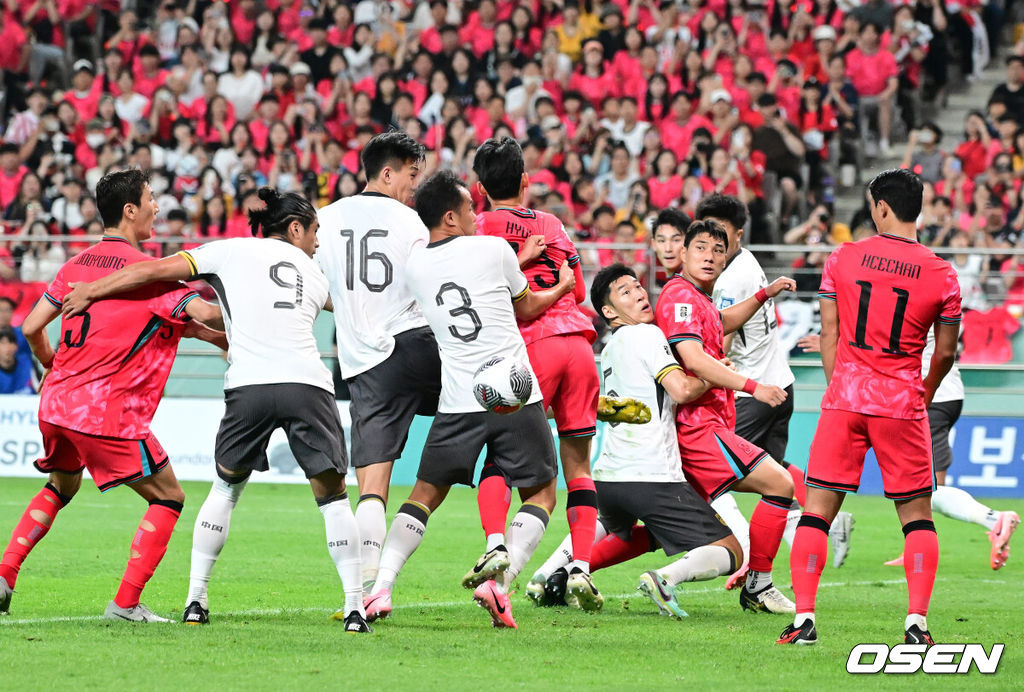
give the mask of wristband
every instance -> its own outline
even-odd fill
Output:
[[[754,297],[759,303],[764,304],[769,298],[765,288],[761,288],[755,293]]]
[[[750,395],[754,394],[758,384],[755,380],[751,379],[747,379],[742,388],[742,391]]]

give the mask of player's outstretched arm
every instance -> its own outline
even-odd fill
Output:
[[[192,320],[185,327],[184,336],[201,340],[210,343],[224,351],[228,351],[228,343],[224,329],[222,312],[219,306],[207,302],[196,297],[185,305],[185,311]]]
[[[514,303],[514,309],[517,319],[521,321],[527,321],[533,319],[542,313],[562,296],[572,291],[576,285],[575,271],[569,267],[568,262],[564,262],[559,270],[559,281],[555,287],[543,291],[533,292],[527,287],[525,295]]]
[[[786,277],[781,277],[773,282],[767,287],[760,290],[752,296],[732,306],[721,311],[724,334],[730,334],[736,331],[746,323],[760,308],[769,298],[774,298],[785,290],[796,291],[796,285],[793,279]]]
[[[834,299],[819,298],[821,329],[820,338],[818,342],[827,384],[831,381],[834,367],[838,343],[839,331],[839,323],[837,303]]]
[[[952,366],[955,358],[960,328],[960,323],[953,323],[937,322],[934,327],[936,342],[935,348],[930,363],[928,375],[924,380],[925,396],[925,407],[929,406],[937,388]]]
[[[46,298],[42,296],[22,324],[22,331],[27,340],[34,355],[44,369],[49,369],[52,365],[55,356],[55,352],[47,336],[46,326],[60,315],[60,311],[49,302]]]
[[[63,313],[67,316],[79,315],[85,311],[91,303],[102,298],[132,290],[146,284],[161,281],[179,281],[193,278],[193,269],[186,259],[178,254],[160,260],[137,262],[94,282],[70,284],[71,290],[65,297],[63,303]]]
[[[774,407],[780,405],[787,397],[786,392],[780,387],[758,383],[731,369],[720,361],[707,354],[700,343],[694,340],[685,340],[675,344],[675,350],[686,369],[707,382],[711,386],[716,386],[746,392],[759,401]]]
[[[673,370],[662,379],[660,383],[665,390],[676,404],[683,404],[695,400],[707,392],[711,387],[706,381],[700,378],[685,375],[682,370]]]

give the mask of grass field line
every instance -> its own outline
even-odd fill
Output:
[[[249,609],[221,612],[214,612],[214,616],[235,617],[277,615],[289,613],[330,613],[336,610],[319,607],[300,607],[294,608]],[[6,617],[0,618],[0,624],[9,626],[18,625],[45,624],[67,622],[81,622],[100,621],[104,618],[99,615],[84,615],[82,616],[65,616],[41,618],[16,618]],[[904,584],[906,579],[889,579],[840,582],[822,582],[819,589]],[[467,600],[435,602],[395,603],[394,610],[403,610],[445,608],[465,605],[471,601],[467,596]],[[723,586],[715,586],[688,588],[684,586],[681,594],[703,594],[724,591]],[[637,592],[607,595],[605,599],[641,599],[645,597]],[[1006,580],[983,580],[990,583],[1006,584]],[[940,576],[936,581],[944,581]]]

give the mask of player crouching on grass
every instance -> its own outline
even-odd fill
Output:
[[[612,424],[606,432],[601,454],[593,466],[599,512],[596,540],[592,553],[592,570],[604,568],[661,547],[669,557],[687,551],[687,555],[659,570],[646,571],[640,578],[638,587],[666,616],[687,616],[676,600],[674,590],[679,583],[707,580],[732,573],[743,558],[742,547],[725,523],[685,480],[675,428],[676,405],[691,401],[705,394],[709,385],[699,378],[687,376],[676,361],[661,330],[653,324],[654,314],[647,293],[631,269],[619,263],[601,270],[593,279],[590,296],[594,307],[613,331],[600,356],[607,395],[632,398],[647,404],[655,418],[643,424]],[[568,547],[565,540],[540,572],[550,575],[558,563],[566,562]]]
[[[185,498],[164,450],[149,429],[182,336],[191,336],[225,347],[224,334],[187,321],[191,318],[221,327],[221,311],[181,284],[165,283],[137,289],[119,298],[101,301],[77,317],[65,316],[60,327],[63,339],[55,355],[44,328],[60,314],[60,305],[74,282],[96,280],[121,267],[151,264],[138,245],[150,237],[158,208],[145,176],[137,169],[105,175],[97,184],[97,204],[105,225],[104,238],[66,263],[23,323],[24,333],[37,359],[46,369],[38,416],[46,455],[35,464],[50,480],[29,504],[0,560],[0,614],[7,614],[20,565],[51,527],[57,515],[79,491],[85,467],[102,493],[124,483],[150,504],[131,543],[130,557],[122,582],[103,617],[136,622],[167,622],[138,601],[142,591],[163,557]]]
[[[449,171],[441,171],[422,184],[416,194],[416,210],[430,231],[430,243],[412,250],[407,267],[408,285],[434,333],[441,353],[442,385],[438,409],[422,453],[415,486],[392,523],[383,548],[377,580],[366,604],[369,619],[385,617],[392,611],[391,591],[402,567],[422,541],[427,521],[455,483],[472,485],[476,463],[484,446],[487,458],[519,493],[523,502],[505,536],[508,559],[496,567],[474,591],[474,599],[491,614],[493,626],[516,628],[507,587],[527,562],[542,538],[555,503],[556,456],[539,389],[531,367],[532,394],[524,408],[507,416],[483,410],[473,394],[473,377],[477,370],[494,356],[514,359],[529,367],[526,345],[515,322],[535,316],[574,288],[573,273],[566,262],[560,267],[555,287],[533,293],[509,244],[502,239],[475,235],[473,201],[467,188]]]
[[[258,192],[266,207],[248,213],[254,237],[218,240],[158,261],[135,264],[96,282],[78,285],[65,300],[65,314],[79,314],[94,300],[158,281],[204,278],[214,287],[223,306],[228,345],[228,367],[225,377],[225,414],[218,431],[215,454],[217,478],[198,514],[194,528],[189,592],[183,617],[184,624],[199,625],[209,623],[208,586],[213,567],[227,539],[232,513],[252,472],[269,469],[266,451],[272,431],[281,426],[308,480],[324,520],[328,550],[344,586],[345,608],[332,617],[345,622],[345,632],[369,633],[362,604],[359,531],[347,496],[345,477],[348,464],[343,431],[335,400],[332,375],[322,363],[312,327],[322,308],[331,309],[327,279],[312,259],[316,248],[317,213],[307,199],[295,193],[280,194],[266,186]]]
[[[722,364],[724,335],[737,331],[767,300],[786,290],[795,290],[795,281],[784,276],[739,303],[720,311],[715,308],[712,298],[715,282],[725,268],[728,237],[717,221],[694,221],[685,232],[682,270],[667,282],[658,300],[655,319],[686,372],[706,380],[712,387],[701,398],[677,407],[677,436],[687,479],[705,499],[711,501],[731,490],[760,494],[761,498],[751,517],[749,571],[739,597],[742,608],[757,612],[794,613],[794,604],[772,585],[772,562],[779,548],[795,486],[787,472],[763,450],[735,434],[734,390],[743,390],[761,402],[777,407],[787,396],[779,386],[759,384]]]

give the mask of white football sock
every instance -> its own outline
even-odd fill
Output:
[[[798,523],[802,514],[802,510],[798,509],[791,509],[787,515],[786,525],[783,534],[783,538],[791,549],[793,544]]]
[[[710,504],[726,523],[741,545],[743,552],[743,563],[748,562],[750,543],[749,532],[749,523],[739,509],[733,496],[729,493],[725,493]]]
[[[526,565],[543,537],[550,515],[544,508],[534,504],[524,504],[513,517],[506,534],[510,565],[499,582],[502,587],[507,590],[510,585]]]
[[[197,600],[204,609],[208,609],[208,585],[214,566],[227,539],[232,513],[247,483],[247,479],[241,482],[230,484],[218,477],[214,482],[208,495],[198,513],[194,527],[191,557],[189,590],[186,605]]]
[[[932,495],[931,505],[934,510],[948,517],[966,522],[980,525],[991,531],[994,527],[998,517],[998,513],[977,501],[967,492],[959,488],[938,485]]]
[[[571,535],[568,533],[558,547],[541,566],[534,574],[542,576],[545,580],[554,572],[558,569],[567,566],[572,560],[572,550]],[[598,527],[600,530],[601,525],[598,521]]]
[[[746,590],[751,593],[756,593],[761,590],[770,586],[773,584],[772,576],[772,572],[759,572],[751,570],[747,573],[745,585]]]
[[[358,527],[346,493],[336,498],[332,498],[325,504],[318,504],[324,519],[328,551],[341,579],[345,595],[344,614],[348,614],[355,610],[365,616],[362,601],[363,590],[361,578],[360,545]]]
[[[405,563],[421,543],[429,513],[425,507],[417,503],[404,503],[392,523],[383,547],[377,576],[372,593],[377,593],[385,589],[392,590],[398,575]]]
[[[709,580],[722,575],[727,575],[731,573],[732,557],[728,549],[719,545],[706,545],[693,549],[680,559],[656,571],[671,585],[685,582]]]
[[[361,551],[360,551],[362,582],[367,592],[376,579],[381,553],[387,530],[385,507],[383,500],[374,494],[360,498],[355,511],[355,519],[358,526],[358,532],[361,539]]]
[[[506,544],[506,537],[504,533],[496,533],[486,535],[486,547],[485,552],[489,552],[498,547]]]
[[[794,626],[798,627],[802,626],[805,621],[810,620],[812,625],[816,624],[815,623],[815,614],[812,612],[808,613],[796,613],[794,620]]]

